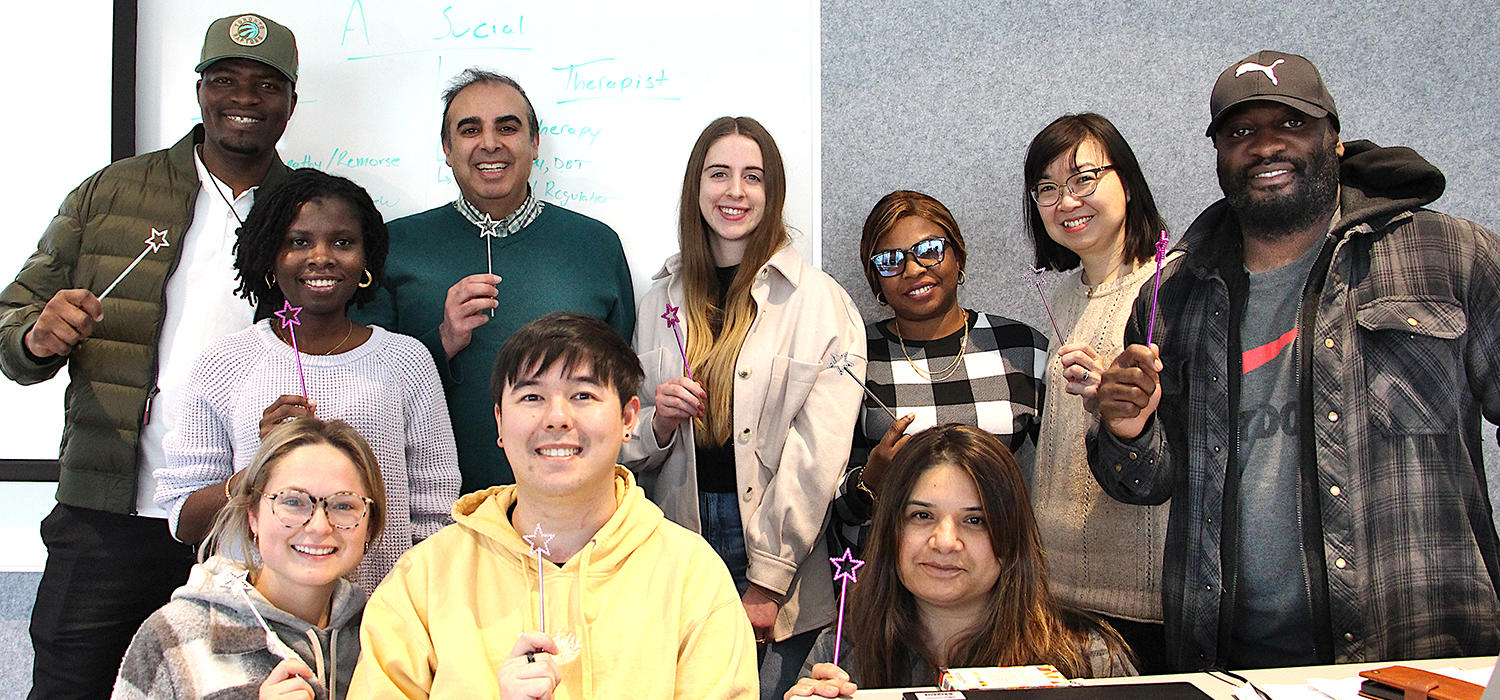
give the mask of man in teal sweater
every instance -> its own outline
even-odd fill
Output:
[[[509,77],[473,68],[458,75],[443,95],[442,145],[460,192],[458,200],[390,222],[390,253],[377,298],[355,313],[358,320],[418,338],[431,350],[445,387],[457,445],[464,493],[514,481],[508,462],[499,449],[488,382],[491,365],[508,337],[527,322],[554,311],[576,311],[602,318],[627,339],[635,326],[634,298],[628,266],[617,233],[599,221],[535,198],[528,180],[539,146],[539,121],[522,88]]]

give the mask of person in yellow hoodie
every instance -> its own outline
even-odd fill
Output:
[[[490,381],[500,442],[515,473],[516,483],[467,494],[453,506],[454,523],[407,552],[367,604],[361,632],[361,656],[349,697],[542,698],[755,698],[758,692],[755,649],[751,629],[726,566],[701,537],[667,520],[616,458],[637,425],[642,368],[631,347],[604,322],[578,313],[554,313],[531,322],[512,335],[501,350]],[[545,546],[539,565],[530,542]]]

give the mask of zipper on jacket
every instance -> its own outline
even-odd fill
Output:
[[[1313,403],[1313,383],[1310,375],[1314,342],[1304,342],[1306,333],[1316,331],[1317,310],[1334,254],[1341,241],[1331,232],[1324,237],[1321,250],[1310,272],[1298,304],[1297,319],[1298,327],[1295,380],[1298,402],[1300,468],[1298,514],[1299,539],[1304,561],[1304,589],[1312,618],[1312,639],[1314,656],[1318,663],[1333,663],[1334,659],[1324,543],[1326,535],[1322,522],[1317,460]]]

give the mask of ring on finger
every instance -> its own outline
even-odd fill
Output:
[[[1083,376],[1081,380],[1083,382],[1087,382],[1091,375],[1091,370],[1085,369]]]
[[[535,651],[529,651],[524,654],[528,663],[535,663]]]

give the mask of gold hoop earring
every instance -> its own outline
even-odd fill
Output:
[[[366,268],[363,270],[364,280],[357,285],[360,288],[369,288],[373,283],[373,276]]]
[[[266,283],[268,288],[274,289],[276,287],[276,283],[275,278],[273,273],[269,272],[265,274],[264,279]]]
[[[959,285],[965,284],[966,280],[966,271],[960,269],[960,276],[957,283]]]

